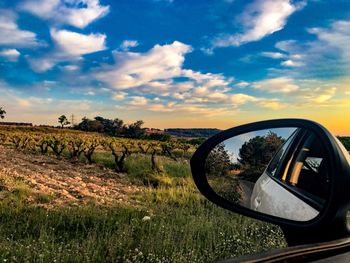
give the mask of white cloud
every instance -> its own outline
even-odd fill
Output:
[[[95,92],[90,90],[91,91],[88,91],[84,94],[90,96],[94,96],[97,94]]]
[[[168,106],[161,104],[152,104],[154,105],[150,105],[148,109],[151,111],[158,112],[173,112],[176,110],[172,108],[169,108]]]
[[[248,5],[242,14],[237,17],[237,20],[243,32],[232,35],[226,35],[216,38],[213,43],[214,47],[240,46],[245,43],[261,40],[263,38],[278,31],[283,29],[287,22],[288,17],[296,11],[302,8],[306,4],[303,2],[294,3],[290,0],[255,0],[252,4]]]
[[[200,50],[205,54],[209,56],[212,56],[214,53],[214,51],[212,47],[208,48],[204,47],[201,47]]]
[[[100,5],[99,0],[28,0],[19,6],[21,9],[29,12],[37,16],[50,21],[54,23],[61,24],[66,24],[71,25],[78,28],[84,28],[91,23],[100,18],[103,17],[109,13],[109,6],[104,6]]]
[[[174,43],[165,45],[156,45],[151,49],[144,53],[140,53],[125,51],[114,51],[115,65],[103,65],[93,73],[94,77],[112,87],[115,93],[112,96],[114,100],[127,102],[127,107],[134,110],[138,109],[163,112],[181,112],[196,113],[204,115],[218,115],[230,112],[243,104],[252,103],[261,107],[278,108],[277,100],[256,97],[251,95],[240,93],[234,93],[234,86],[241,87],[245,87],[252,84],[242,81],[233,85],[234,78],[228,78],[220,74],[204,73],[183,68],[186,54],[192,50],[192,47],[176,41]],[[289,83],[282,80],[270,80],[276,87],[279,83],[284,85],[280,92],[288,92],[296,87]],[[150,99],[149,94],[155,95],[157,99]],[[177,80],[181,77],[181,81]],[[256,87],[259,85],[254,83]],[[136,96],[133,94],[141,94]]]
[[[87,35],[69,31],[67,30],[63,30],[51,29],[50,34],[56,48],[50,53],[42,57],[36,58],[30,57],[29,60],[32,69],[37,72],[44,72],[50,69],[60,62],[64,61],[68,61],[81,60],[83,55],[92,53],[104,50],[107,47],[105,46],[106,36],[103,34],[91,34]],[[68,70],[77,69],[74,67],[68,68]]]
[[[133,109],[144,109],[154,111],[169,112],[176,111],[216,115],[205,108],[220,109],[221,113],[231,111],[241,105],[248,103],[256,103],[262,100],[253,96],[241,93],[233,94],[234,78],[227,78],[220,74],[203,73],[189,69],[183,69],[183,64],[185,59],[185,55],[193,49],[191,47],[182,43],[175,41],[174,43],[166,45],[157,45],[145,53],[139,53],[124,51],[114,51],[115,65],[104,65],[95,72],[94,76],[99,80],[110,85],[117,92],[112,96],[116,100],[125,100],[128,94],[144,94],[144,96],[131,96],[128,105]],[[244,87],[250,85],[248,82],[240,82],[235,86]],[[157,95],[157,100],[148,99],[150,94]],[[220,105],[220,107],[213,107],[213,105]],[[179,83],[178,77],[182,79]]]
[[[183,64],[185,60],[185,55],[193,49],[187,45],[176,41],[171,44],[163,45],[156,45],[151,49],[144,53],[139,53],[124,51],[114,51],[115,65],[103,65],[93,73],[94,77],[107,84],[115,90],[133,94],[143,94],[146,96],[152,94],[167,100],[172,99],[179,101],[195,103],[215,103],[222,101],[230,104],[228,92],[231,91],[230,85],[234,78],[227,78],[220,74],[204,73],[199,72],[188,69],[183,69]],[[177,80],[181,77],[181,81]]]
[[[314,35],[317,39],[310,41],[304,41],[290,40],[277,42],[275,46],[277,49],[281,50],[287,54],[287,58],[281,65],[287,67],[281,72],[288,70],[290,75],[300,78],[301,77],[305,78],[305,75],[318,78],[320,75],[323,78],[327,76],[332,77],[341,75],[347,76],[350,71],[350,20],[332,21],[328,27],[317,27],[308,29],[309,33]],[[300,68],[298,71],[296,66]]]
[[[297,45],[297,41],[295,40],[283,40],[285,41],[280,41],[275,44],[275,46],[276,48],[285,52],[290,53],[291,49]]]
[[[33,58],[29,57],[28,60],[29,63],[31,68],[36,72],[41,73],[45,72],[50,69],[54,67],[59,61],[57,58],[48,56],[47,57]]]
[[[133,97],[132,98],[132,99],[130,103],[130,105],[137,106],[144,106],[148,104],[148,102],[147,98],[140,96],[135,96]]]
[[[92,34],[86,35],[66,30],[61,30],[51,29],[51,36],[57,47],[64,55],[64,56],[69,55],[78,56],[86,54],[92,53],[106,49],[105,43],[106,35],[102,34]]]
[[[262,52],[261,55],[265,57],[268,57],[274,59],[281,59],[286,58],[286,54],[285,54],[278,52]]]
[[[4,50],[0,50],[0,57],[2,57],[8,60],[9,61],[14,62],[18,61],[19,55],[20,57],[20,52],[16,49],[2,49]]]
[[[215,87],[226,86],[235,79],[231,78],[226,78],[220,74],[216,74],[208,73],[203,74],[203,73],[187,69],[183,70],[182,71],[182,76],[185,77],[192,79],[199,83],[205,83],[205,86],[210,88],[211,87]]]
[[[249,83],[245,81],[242,81],[234,85],[240,88],[244,88],[250,85]]]
[[[233,105],[239,105],[244,104],[248,102],[254,102],[260,100],[256,98],[256,97],[245,94],[240,93],[238,94],[234,94],[230,96],[230,101],[231,101]]]
[[[112,98],[115,100],[124,100],[126,98],[127,94],[128,93],[122,92],[116,92],[118,93],[114,93]]]
[[[258,103],[258,104],[260,107],[274,110],[278,110],[287,107],[287,104],[283,103],[276,99],[272,99],[270,100],[264,100]]]
[[[111,85],[114,88],[118,90],[126,89],[148,84],[154,81],[161,80],[170,79],[174,77],[181,76],[183,61],[184,63],[184,55],[193,49],[189,46],[177,41],[176,41],[171,44],[160,46],[162,45],[155,45],[152,49],[145,53],[124,52],[116,51],[113,52],[115,58],[116,64],[111,66],[109,65],[102,67],[99,71],[95,73],[96,78]]]
[[[14,12],[7,10],[0,9],[0,45],[10,47],[12,48],[17,47],[36,47],[42,44],[37,40],[36,34],[30,31],[25,30],[21,30],[18,26],[16,22],[17,16]]]
[[[232,113],[232,109],[228,109],[224,107],[212,107],[214,106],[209,107],[204,105],[190,104],[192,103],[177,104],[171,103],[170,105],[158,104],[148,105],[150,106],[145,109],[156,112],[166,112],[164,113],[176,112],[176,114],[185,114],[185,116],[189,116],[189,115],[197,117],[200,116],[210,117],[214,116],[227,115],[231,113]]]
[[[294,82],[292,79],[284,77],[278,77],[280,78],[275,78],[254,82],[252,85],[255,89],[269,92],[270,93],[290,93],[299,90],[299,88]]]
[[[65,71],[70,71],[71,72],[79,70],[79,66],[75,65],[66,65],[62,67]]]
[[[287,60],[286,60],[282,62],[281,63],[282,66],[291,67],[299,67],[303,65],[301,62],[294,61],[290,59],[289,59]]]
[[[343,59],[349,64],[350,58],[350,20],[346,21],[337,21],[333,22],[329,28],[315,28],[309,29],[310,33],[317,35],[319,41],[324,44],[328,46],[338,48],[341,53]]]
[[[120,46],[121,50],[126,51],[127,51],[131,48],[136,47],[139,45],[138,41],[134,40],[125,40],[125,42],[124,40]]]
[[[338,88],[334,87],[325,88],[316,87],[311,89],[306,89],[302,91],[300,95],[304,101],[305,100],[308,101],[312,103],[322,104],[327,102],[333,98],[335,96],[337,89]]]

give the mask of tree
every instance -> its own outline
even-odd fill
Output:
[[[239,155],[238,162],[241,172],[241,176],[245,177],[245,179],[254,181],[262,174],[266,167],[277,151],[280,146],[285,140],[279,136],[275,133],[270,131],[264,136],[257,136],[244,143],[239,150]]]
[[[123,133],[124,126],[124,124],[123,120],[116,118],[113,121],[113,134],[111,135],[115,136],[120,135]]]
[[[65,125],[69,125],[70,123],[65,115],[61,115],[58,119],[58,121],[61,125],[62,129],[63,129]]]
[[[0,118],[3,119],[5,118],[6,111],[1,107],[0,108]]]
[[[126,137],[135,138],[139,138],[144,132],[142,128],[142,125],[145,123],[141,120],[139,120],[134,123],[130,124],[129,126],[125,127],[125,129],[124,133]]]
[[[213,149],[211,151],[206,159],[205,168],[206,175],[209,177],[213,177],[224,176],[228,174],[230,170],[231,164],[230,156],[226,150],[224,144],[220,143]]]
[[[215,193],[229,201],[236,203],[239,203],[241,196],[241,191],[240,184],[238,179],[235,175],[231,173],[232,163],[230,154],[225,148],[225,144],[220,142],[215,148],[211,150],[206,160],[205,165],[205,171],[208,182],[211,187],[215,192]]]
[[[124,124],[123,120],[117,118],[113,119],[108,119],[100,116],[96,116],[93,120],[84,117],[80,123],[74,126],[74,129],[85,131],[97,132],[107,134],[113,136],[118,136],[122,135],[131,138],[141,138],[144,134],[144,130],[142,126],[144,122],[141,120],[135,122],[129,125]]]

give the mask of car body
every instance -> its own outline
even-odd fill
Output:
[[[253,210],[283,218],[298,221],[308,221],[316,217],[323,206],[327,193],[329,183],[327,162],[322,146],[316,139],[312,133],[297,129],[289,137],[280,148],[272,159],[262,175],[258,179],[254,186],[250,205]],[[289,164],[283,167],[283,163]]]

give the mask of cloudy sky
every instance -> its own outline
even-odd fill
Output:
[[[59,114],[75,115],[77,120],[85,116],[92,118],[98,115],[110,118],[121,118],[128,122],[143,119],[148,127],[210,127],[227,128],[243,123],[265,119],[289,117],[307,118],[320,122],[337,134],[350,134],[350,1],[302,0],[190,0],[36,0],[10,1],[0,0],[0,105],[7,110],[7,121],[24,121],[36,123],[56,124]]]

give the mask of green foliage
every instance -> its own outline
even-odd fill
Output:
[[[6,111],[1,107],[0,108],[0,118],[3,119],[5,118]]]
[[[141,119],[129,125],[125,125],[123,121],[117,118],[113,120],[101,117],[102,116],[97,116],[92,120],[84,117],[80,123],[74,126],[74,129],[83,131],[103,133],[112,136],[124,136],[130,138],[140,138],[144,135],[144,131],[142,127],[144,123]]]
[[[174,160],[169,160],[166,162],[164,162],[163,167],[164,167],[164,171],[168,176],[178,178],[191,177],[191,172],[189,162],[186,160],[172,161]]]
[[[198,138],[190,139],[187,143],[191,144],[192,145],[200,145],[206,141],[206,138],[202,137]]]
[[[126,173],[116,175],[135,184],[139,182],[144,184],[139,192],[128,197],[138,205],[119,205],[103,207],[92,204],[79,207],[64,207],[49,209],[27,205],[26,200],[34,197],[39,205],[50,202],[54,196],[32,193],[29,187],[21,181],[0,181],[0,193],[1,197],[0,204],[0,262],[17,262],[208,262],[260,251],[286,245],[282,234],[278,227],[248,219],[226,211],[208,202],[199,194],[190,177],[189,157],[195,149],[187,144],[171,143],[168,149],[172,154],[162,155],[161,143],[152,141],[124,139],[114,139],[96,134],[88,134],[71,130],[42,128],[33,130],[15,128],[15,132],[7,129],[1,130],[6,136],[6,141],[16,134],[32,136],[32,142],[38,143],[38,137],[49,142],[54,137],[67,146],[60,155],[69,158],[82,140],[86,144],[96,141],[100,143],[93,155],[92,160],[99,165],[114,169],[115,163],[114,157],[105,144],[114,140],[115,151],[119,153],[124,150],[123,145],[128,148],[129,154],[124,163]],[[152,152],[155,161],[160,171],[156,172],[152,167]],[[78,157],[83,163],[87,160],[83,153]],[[150,146],[148,152],[142,153],[138,146],[140,144],[145,151]],[[74,139],[74,147],[68,143]],[[47,155],[53,152],[50,146]],[[39,147],[34,148],[40,153]],[[25,148],[29,150],[30,143]]]
[[[126,137],[131,138],[141,138],[144,132],[142,128],[142,125],[145,123],[141,120],[139,120],[127,126],[124,126],[124,130],[123,133]]]
[[[36,195],[36,201],[40,204],[44,204],[49,203],[56,197],[52,194],[49,194],[39,193],[37,194]]]
[[[338,138],[342,143],[349,152],[350,150],[350,137],[348,137],[342,136],[344,137],[339,136]]]
[[[60,208],[53,210],[48,210],[37,207],[0,205],[0,235],[1,239],[0,254],[0,261],[33,262],[207,262],[246,254],[277,247],[285,246],[281,231],[275,226],[269,225],[233,214],[216,207],[199,197],[198,193],[180,188],[167,189],[161,188],[155,193],[146,193],[142,209],[123,206],[107,207],[88,206],[84,207]]]
[[[221,130],[213,128],[170,128],[165,130],[166,132],[167,133],[174,136],[183,137],[203,137],[207,138],[212,136],[220,132]]]
[[[239,156],[238,160],[241,173],[241,177],[245,177],[245,179],[250,180],[254,182],[263,172],[277,151],[280,146],[284,143],[284,139],[276,134],[270,131],[267,135],[263,136],[257,136],[244,143],[239,150]]]
[[[146,182],[151,174],[152,174],[152,168],[149,155],[141,154],[136,154],[129,158],[125,161],[125,165],[127,173],[133,178],[134,178],[138,179],[144,182]]]
[[[211,150],[206,160],[205,165],[205,172],[208,178],[218,177],[227,175],[229,173],[231,165],[230,155],[228,153],[225,149],[225,145],[223,143],[219,143],[215,148]]]
[[[64,126],[71,124],[70,123],[65,115],[61,115],[58,119],[58,121],[61,125],[62,129]]]
[[[9,178],[1,178],[0,183],[0,189],[4,190],[6,191],[0,191],[0,193],[2,193],[1,203],[4,204],[11,206],[20,206],[24,204],[28,196],[30,195],[31,191],[30,187],[27,184],[20,180],[13,180]]]
[[[171,139],[171,135],[167,134],[152,133],[150,134],[143,134],[141,138],[143,139],[154,140],[165,142],[169,142]]]

